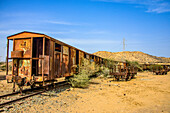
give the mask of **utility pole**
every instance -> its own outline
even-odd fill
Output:
[[[122,58],[122,63],[124,59],[123,60],[124,56],[125,52],[124,54],[125,48],[125,38],[123,38],[123,54],[121,60]]]

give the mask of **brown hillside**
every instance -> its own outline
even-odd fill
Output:
[[[124,60],[132,61],[136,61],[140,63],[144,63],[148,62],[153,63],[170,63],[170,58],[160,57],[153,56],[139,51],[134,51],[130,52],[132,51],[117,52],[111,52],[103,51],[99,51],[92,54],[97,55],[104,58],[112,59],[116,61],[126,61]]]

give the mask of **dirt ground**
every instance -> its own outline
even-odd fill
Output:
[[[154,75],[150,72],[143,72],[138,74],[135,78],[130,81],[125,82],[124,80],[119,82],[115,81],[111,78],[100,78],[100,77],[92,79],[88,88],[84,89],[74,88],[69,87],[59,88],[49,92],[34,96],[22,101],[22,102],[11,105],[14,108],[6,109],[5,113],[6,112],[22,112],[31,113],[29,112],[35,113],[39,112],[58,113],[158,113],[162,112],[166,113],[170,113],[170,72],[166,75]],[[5,83],[3,79],[0,83],[0,91],[2,95],[4,90],[10,90],[10,87],[5,89],[6,81]]]

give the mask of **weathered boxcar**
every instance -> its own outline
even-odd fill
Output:
[[[110,69],[110,75],[112,75],[114,79],[115,78],[118,82],[121,78],[121,80],[126,80],[124,81],[131,80],[133,78],[134,78],[135,75],[137,75],[138,68],[134,66],[130,66],[127,62],[122,62],[118,61],[120,62],[115,62],[114,64]]]
[[[15,88],[15,83],[19,85],[20,86],[28,85],[33,87],[35,84],[39,84],[41,86],[45,86],[47,82],[48,84],[57,80],[57,78],[65,77],[69,77],[76,72],[76,66],[80,64],[83,58],[86,58],[90,60],[95,60],[93,61],[99,64],[102,58],[99,57],[85,52],[67,44],[48,36],[44,34],[24,31],[20,33],[12,35],[7,37],[7,69],[6,73],[7,77],[6,77],[8,82],[13,82],[14,84],[14,90]],[[12,74],[8,76],[8,60],[12,58]],[[9,57],[9,40],[13,40],[13,51],[11,51],[11,57]]]

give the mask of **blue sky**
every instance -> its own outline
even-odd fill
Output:
[[[170,57],[170,0],[0,0],[0,57],[1,55],[0,61],[5,60],[6,52],[6,37],[15,33],[23,31],[30,31],[43,33],[72,45],[85,51],[91,53],[99,51],[109,51],[114,52],[123,51],[123,38],[125,38],[126,46],[126,51],[141,51],[153,55],[157,56]]]

